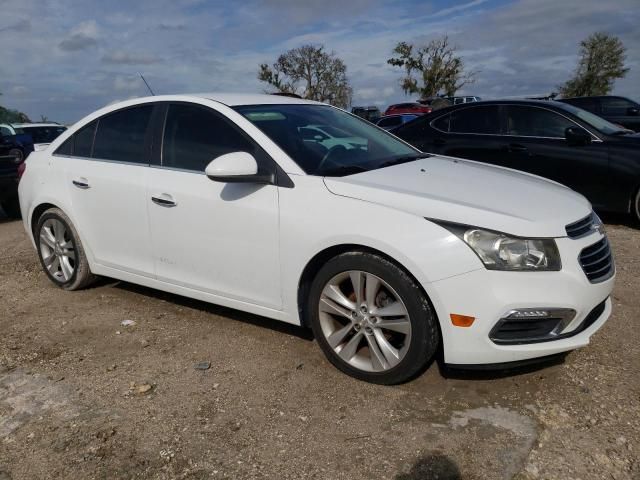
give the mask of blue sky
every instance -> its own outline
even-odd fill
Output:
[[[235,0],[113,0],[91,1],[53,0],[0,0],[0,104],[27,112],[34,120],[43,115],[58,121],[72,123],[96,109],[113,101],[148,94],[136,72],[142,72],[157,93],[216,91],[261,92],[265,87],[256,78],[259,63],[274,61],[280,52],[307,43],[322,44],[345,60],[354,90],[354,104],[386,105],[407,99],[399,88],[400,71],[385,63],[396,43],[403,40],[418,43],[448,33],[471,69],[479,70],[476,83],[461,92],[490,98],[548,93],[569,77],[575,68],[579,41],[598,29],[619,36],[627,47],[629,75],[616,83],[615,92],[640,99],[640,8],[638,0],[603,1],[599,0],[466,0],[453,2],[405,0]]]

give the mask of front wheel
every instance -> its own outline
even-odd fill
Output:
[[[407,381],[425,368],[435,354],[439,339],[436,318],[425,295],[416,283],[406,272],[384,257],[369,252],[347,252],[331,259],[321,268],[311,286],[307,310],[315,337],[330,362],[342,371],[358,379],[379,384],[394,384]]]
[[[87,286],[96,278],[91,272],[85,252],[78,235],[69,218],[59,208],[51,208],[43,213],[39,219],[34,233],[40,262],[46,274],[54,284],[66,290],[78,290]]]
[[[631,208],[631,212],[635,221],[638,226],[640,226],[640,188],[639,188],[634,198],[633,197]]]

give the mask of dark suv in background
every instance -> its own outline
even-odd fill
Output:
[[[33,149],[33,144],[26,144],[22,141],[18,144],[14,136],[3,135],[2,131],[0,131],[0,205],[6,214],[12,218],[20,218],[20,209],[17,190],[18,186],[19,176],[20,169],[24,167],[25,148],[27,156]]]
[[[611,122],[632,130],[636,132],[640,132],[640,104],[624,97],[614,96],[596,96],[592,97],[583,97],[565,98],[558,101],[567,103],[588,111],[600,116]]]
[[[591,113],[568,104],[552,101],[516,100],[476,102],[449,107],[418,118],[395,129],[391,132],[423,151],[464,158],[525,171],[557,181],[585,195],[597,209],[632,213],[640,221],[640,135],[613,124]]]

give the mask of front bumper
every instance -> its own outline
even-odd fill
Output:
[[[430,285],[432,301],[440,319],[445,363],[455,365],[475,365],[514,362],[557,354],[588,345],[590,337],[606,322],[611,312],[611,301],[609,297],[613,288],[615,275],[599,283],[590,283],[578,262],[580,251],[604,238],[599,232],[580,239],[558,238],[557,242],[563,264],[560,272],[507,272],[482,269],[435,282]],[[525,308],[539,309],[546,308],[573,309],[576,313],[574,319],[564,328],[562,338],[540,342],[513,344],[498,344],[490,339],[491,332],[499,321],[508,311]],[[472,327],[456,327],[449,321],[452,313],[476,317]],[[596,318],[586,319],[595,308],[597,313]],[[604,308],[596,309],[603,302]],[[585,328],[585,318],[588,324]]]

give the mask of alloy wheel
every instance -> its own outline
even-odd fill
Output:
[[[401,298],[387,282],[375,275],[363,271],[353,270],[336,274],[323,288],[319,304],[319,318],[322,331],[328,344],[343,361],[360,370],[371,372],[383,372],[391,369],[400,363],[408,351],[411,338],[411,324],[407,308]]]
[[[55,218],[48,218],[42,225],[40,232],[40,238],[39,247],[43,263],[51,276],[60,283],[68,282],[73,276],[76,266],[76,253],[74,243],[67,228],[63,222]]]

